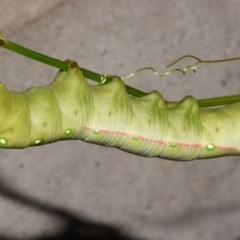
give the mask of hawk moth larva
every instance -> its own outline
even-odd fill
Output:
[[[51,85],[40,87],[33,87],[21,93],[10,91],[1,83],[0,88],[0,148],[22,148],[44,144],[60,140],[77,139],[92,143],[118,148],[138,155],[150,157],[159,157],[178,160],[192,160],[198,158],[208,158],[227,155],[240,155],[240,138],[236,133],[240,127],[240,103],[233,103],[223,107],[212,109],[199,109],[196,99],[188,95],[174,107],[167,107],[160,93],[154,91],[143,97],[132,97],[127,94],[124,83],[119,77],[113,77],[111,82],[104,85],[89,85],[84,78],[76,62],[68,60],[68,71],[59,71]]]

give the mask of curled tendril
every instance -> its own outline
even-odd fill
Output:
[[[177,68],[175,69],[170,70],[164,73],[159,73],[152,67],[147,67],[141,68],[135,71],[129,75],[120,79],[125,80],[132,77],[138,73],[142,71],[149,70],[153,71],[154,74],[159,77],[163,77],[173,72],[180,72],[184,74],[186,74],[187,70],[190,69],[195,73],[196,73],[196,71],[198,64],[203,63],[216,63],[232,61],[240,60],[240,57],[224,59],[214,60],[203,60],[199,58],[192,55],[186,55],[179,58],[170,64],[165,67],[168,68],[174,65],[184,58],[192,58],[197,60],[197,61],[194,66],[189,65],[182,69]]]
[[[100,83],[98,84],[103,85],[107,82],[107,80],[112,78],[113,76],[110,74],[101,74],[101,76]]]
[[[162,77],[170,74],[170,73],[178,71],[183,73],[184,74],[185,74],[184,70],[180,69],[174,69],[164,73],[159,73],[152,67],[146,67],[139,69],[135,71],[129,75],[125,77],[121,77],[122,80],[125,80],[132,77],[138,73],[142,71],[149,70],[153,71],[154,74],[159,77]]]
[[[107,78],[107,74],[102,74],[101,77],[100,81],[100,85],[102,85],[106,82]]]

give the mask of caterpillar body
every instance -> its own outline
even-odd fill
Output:
[[[29,146],[36,146],[61,140],[77,139],[92,143],[118,148],[125,151],[147,157],[160,157],[170,159],[187,161],[199,158],[209,158],[227,155],[240,155],[240,136],[236,133],[240,127],[240,103],[234,103],[217,109],[200,109],[196,100],[191,96],[186,97],[173,107],[167,107],[161,94],[154,91],[143,97],[132,97],[127,94],[124,83],[119,77],[113,77],[111,82],[104,85],[89,85],[84,78],[76,62],[68,60],[68,71],[59,71],[54,80],[50,85],[42,87],[33,87],[21,93],[10,91],[1,83],[0,88],[0,148],[25,148]]]

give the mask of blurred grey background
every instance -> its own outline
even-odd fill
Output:
[[[208,160],[200,160],[184,163],[155,158],[151,159],[133,155],[114,149],[89,144],[79,141],[67,141],[21,150],[8,150],[0,149],[0,239],[58,239],[62,236],[71,239],[138,239],[161,240],[235,240],[240,239],[240,189],[239,184],[240,164],[239,157],[225,157]],[[165,66],[184,54],[192,54],[204,59],[228,58],[240,55],[240,2],[236,0],[186,0],[182,1],[172,0],[133,0],[129,1],[91,0],[72,1],[56,0],[43,1],[19,0],[2,0],[0,4],[0,28],[7,37],[16,42],[32,49],[63,60],[67,58],[74,59],[83,67],[99,73],[109,73],[124,76],[141,67],[152,66],[161,72],[166,71]],[[179,100],[188,94],[200,98],[236,94],[240,92],[239,81],[240,71],[239,62],[217,64],[199,65],[196,75],[189,70],[186,75],[175,73],[163,78],[157,78],[150,72],[144,72],[131,79],[126,83],[144,91],[159,90],[167,100]],[[46,85],[52,81],[58,70],[0,48],[0,80],[11,90],[22,91],[31,86]],[[177,65],[182,68],[187,64],[195,64],[194,60],[189,59]]]

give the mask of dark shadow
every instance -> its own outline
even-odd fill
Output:
[[[107,239],[116,240],[139,240],[141,239],[133,238],[129,237],[121,233],[121,229],[115,227],[100,223],[87,220],[71,213],[64,209],[44,204],[27,196],[24,195],[9,187],[0,182],[0,195],[8,199],[25,205],[33,208],[46,214],[58,217],[60,219],[64,220],[66,226],[60,228],[58,234],[42,237],[37,237],[33,239],[40,240],[57,240],[70,239],[76,240],[78,239],[83,240],[109,240]],[[189,209],[180,214],[176,215],[172,218],[168,219],[164,218],[160,218],[153,220],[158,227],[173,229],[175,226],[182,227],[190,226],[196,223],[201,220],[203,216],[209,215],[216,214],[224,215],[230,212],[236,212],[240,210],[240,207],[238,203],[233,203],[226,206],[218,206],[209,208]],[[11,240],[13,239],[3,235],[0,235],[0,240]],[[233,240],[240,240],[240,236],[239,238]]]
[[[116,240],[137,240],[129,237],[128,237],[123,234],[119,230],[114,227],[99,223],[90,222],[89,220],[82,219],[67,211],[63,209],[58,208],[46,205],[30,198],[19,193],[14,190],[7,187],[0,183],[0,195],[12,201],[15,201],[51,215],[56,216],[65,221],[67,225],[56,234],[52,236],[40,237],[34,238],[37,240],[57,240],[70,239],[77,240],[75,239],[86,240],[109,240],[107,239]],[[0,236],[0,240],[8,240],[13,239],[6,236]]]

